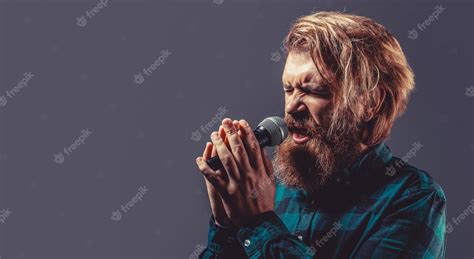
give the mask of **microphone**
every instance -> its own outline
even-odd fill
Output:
[[[273,116],[264,119],[257,127],[254,131],[255,136],[261,147],[270,146],[275,146],[281,144],[288,135],[288,129],[283,119],[277,116]],[[217,170],[223,168],[223,166],[218,156],[214,156],[206,161],[209,166],[214,170]]]

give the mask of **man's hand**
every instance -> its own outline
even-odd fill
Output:
[[[233,122],[227,118],[221,121],[229,144],[227,145],[222,135],[216,132],[211,133],[211,141],[224,167],[222,170],[213,171],[206,163],[207,158],[199,157],[195,160],[200,170],[206,178],[219,193],[222,199],[222,204],[231,223],[238,227],[245,223],[254,216],[264,212],[273,210],[274,206],[275,186],[273,180],[273,167],[264,150],[260,148],[259,144],[249,124],[243,120]],[[254,195],[257,190],[259,195]]]
[[[209,181],[204,175],[205,181],[209,199],[210,203],[211,211],[214,217],[215,223],[222,226],[227,226],[231,224],[223,205],[222,200],[220,195],[216,189]],[[207,142],[203,155],[203,158],[205,161],[217,155],[217,151],[210,142]],[[225,138],[225,134],[224,130],[221,125],[219,129],[219,133],[223,139]],[[217,170],[216,174],[223,174],[222,170]]]

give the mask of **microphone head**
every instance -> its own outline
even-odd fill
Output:
[[[258,124],[259,128],[261,125],[271,136],[271,142],[268,146],[275,146],[281,144],[288,136],[288,129],[283,119],[277,116],[271,116],[273,117],[268,117],[264,119],[261,123]]]

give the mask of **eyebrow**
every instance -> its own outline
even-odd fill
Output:
[[[297,83],[296,85],[299,85],[300,87],[307,88],[302,86],[302,85],[308,83],[314,83],[317,85],[324,85],[325,83],[323,79],[317,80],[320,78],[316,78],[316,82],[315,80],[314,82],[315,76],[310,72],[308,72],[304,74],[304,79],[302,83],[298,82]],[[294,87],[291,83],[286,81],[287,82],[283,81],[282,82],[284,88]]]

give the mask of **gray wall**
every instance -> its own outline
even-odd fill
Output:
[[[212,130],[218,128],[211,120],[221,112],[232,118],[245,118],[255,126],[263,117],[283,114],[283,94],[280,83],[284,59],[277,60],[281,42],[293,19],[314,10],[342,10],[370,17],[385,25],[398,37],[416,74],[417,89],[412,96],[406,115],[398,120],[387,143],[395,155],[400,157],[407,153],[415,142],[420,141],[424,147],[408,162],[427,171],[443,186],[448,198],[448,222],[462,213],[473,198],[473,96],[465,92],[473,84],[473,1],[336,1],[248,1],[228,0],[184,1],[110,0],[100,9],[99,1],[0,0],[0,99],[0,128],[0,209],[6,217],[0,224],[0,258],[185,258],[205,243],[210,212],[203,180],[193,161],[209,138],[210,131],[199,129],[209,122]],[[473,258],[473,216],[469,211],[465,218],[448,236],[448,258]],[[431,16],[438,4],[446,9],[414,39],[408,38],[408,32]],[[118,220],[111,220],[112,213],[139,194],[139,187],[147,188],[140,199]],[[160,64],[147,76],[142,70],[156,61]],[[84,15],[89,11],[85,26],[78,25],[77,17]],[[134,78],[141,71],[144,80],[141,84],[134,82]],[[61,151],[64,159],[61,164],[52,160]],[[65,154],[64,148],[70,147],[76,140],[83,141]],[[194,131],[200,131],[202,139],[190,139]],[[33,78],[24,77],[25,72],[32,72]],[[163,55],[162,49],[172,54]]]

